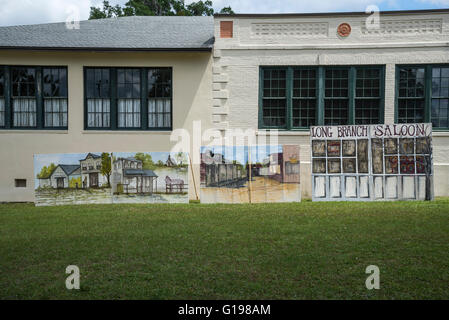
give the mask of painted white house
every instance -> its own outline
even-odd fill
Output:
[[[49,187],[60,189],[65,188],[69,188],[71,178],[72,179],[77,179],[81,177],[80,165],[70,165],[60,164],[54,169],[49,178]],[[81,188],[81,184],[77,187]]]
[[[107,177],[102,174],[102,159],[100,154],[88,153],[85,159],[80,160],[80,166],[79,164],[80,169],[82,188],[98,188],[107,185]]]

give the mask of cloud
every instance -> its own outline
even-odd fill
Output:
[[[440,8],[449,5],[449,0],[317,0],[313,1],[309,0],[213,0],[215,10],[217,11],[226,6],[231,6],[236,13],[258,13],[313,12],[358,11],[364,11],[368,5],[375,5],[379,6],[381,10],[404,9]],[[1,0],[0,13],[0,26],[44,23],[57,22],[64,22],[72,13],[68,11],[71,8],[76,8],[79,13],[79,19],[84,20],[88,19],[91,6],[100,6],[103,0]],[[110,0],[111,5],[120,4],[122,5],[129,0]],[[185,0],[187,4],[196,0]]]
[[[0,7],[0,26],[34,24],[56,22],[65,22],[70,15],[78,11],[80,20],[84,20],[88,19],[91,6],[95,6],[101,3],[101,0],[1,0],[2,4]]]

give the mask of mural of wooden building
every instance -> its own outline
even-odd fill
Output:
[[[157,188],[157,176],[153,170],[144,170],[142,161],[134,158],[118,158],[113,162],[112,189],[114,193],[127,193],[152,194]]]

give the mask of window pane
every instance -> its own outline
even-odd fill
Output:
[[[172,126],[171,119],[171,106],[172,102],[171,98],[172,86],[172,76],[171,69],[165,68],[156,68],[148,70],[148,128],[169,128]],[[132,78],[136,78],[136,74],[134,74]],[[138,88],[134,87],[134,91]]]
[[[109,69],[105,68],[106,69],[95,69],[91,68],[86,70],[86,96],[89,100],[89,98],[110,98],[110,74]]]
[[[263,96],[262,106],[263,112],[263,125],[269,127],[286,127],[287,105],[287,99],[286,95],[287,81],[286,77],[287,73],[286,69],[267,69],[263,71],[263,78],[264,88],[262,88]]]
[[[36,127],[36,99],[32,98],[31,99],[27,98],[13,98],[13,127]]]
[[[4,98],[0,98],[0,127],[6,126],[5,125],[5,100]]]
[[[4,70],[1,66],[0,69],[0,97],[4,97]]]
[[[67,75],[66,68],[44,68],[42,72],[43,78],[44,113],[44,127],[67,127],[67,102],[68,104],[67,95]]]
[[[88,127],[95,128],[106,128],[110,127],[110,99],[87,99],[88,115]]]
[[[149,128],[171,128],[171,99],[148,99],[148,106],[149,114],[148,112],[149,124]]]
[[[317,96],[316,79],[316,69],[301,69],[293,71],[293,89],[292,93],[293,97],[292,106],[292,113],[293,127],[300,128],[306,128],[315,125],[316,117]]]
[[[13,95],[15,97],[35,97],[35,85],[36,87],[35,78],[35,68],[27,68],[23,67],[21,68],[12,68],[13,88],[14,86]]]
[[[356,88],[355,111],[355,124],[377,124],[382,122],[381,117],[381,70],[378,68],[356,68]]]
[[[35,95],[36,91],[35,69],[30,67],[16,67],[12,69],[12,73],[13,99],[12,103],[13,121],[13,127],[36,127],[36,108],[37,104]]]
[[[349,120],[348,116],[349,114],[349,69],[327,69],[325,72],[325,99],[324,112],[325,110],[324,119],[326,125],[343,125],[348,124]]]
[[[410,68],[399,68],[399,82],[398,89],[399,93],[398,100],[398,123],[415,123],[424,122],[425,106],[425,68]]]
[[[449,128],[449,66],[444,68],[438,67],[434,67],[432,73],[432,96],[431,117],[433,126],[437,128]]]
[[[123,128],[137,128],[141,127],[140,116],[140,99],[118,99],[118,127]]]

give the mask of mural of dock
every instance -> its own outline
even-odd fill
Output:
[[[253,203],[276,202],[297,202],[301,201],[300,188],[300,175],[299,146],[269,146],[233,147],[221,146],[201,148],[201,164],[200,168],[201,180],[201,203]]]

